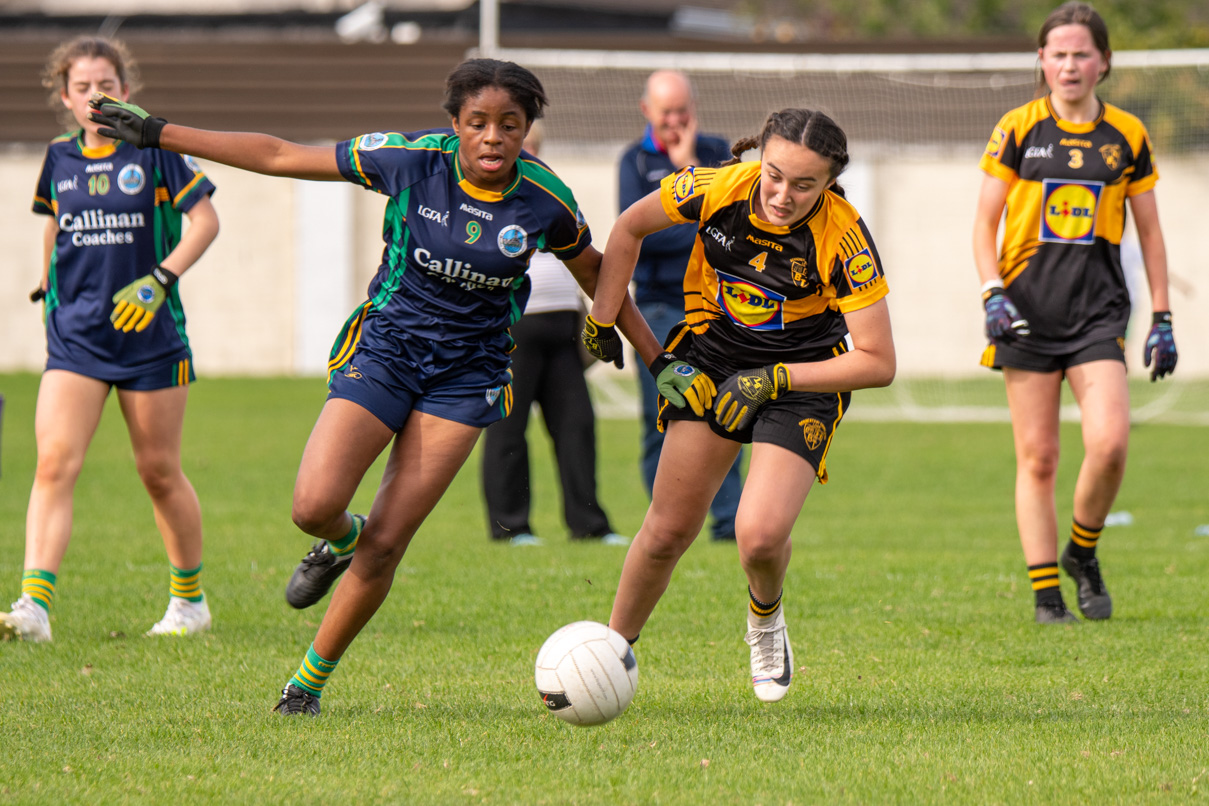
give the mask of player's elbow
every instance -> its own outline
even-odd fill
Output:
[[[890,386],[896,375],[896,355],[892,349],[879,357],[874,366],[869,388],[878,388]]]

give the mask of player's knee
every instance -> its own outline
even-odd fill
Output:
[[[1110,475],[1123,473],[1127,455],[1127,439],[1104,439],[1089,447],[1086,453],[1087,457],[1105,474]]]
[[[653,522],[647,521],[643,527],[643,545],[648,556],[655,560],[661,561],[676,560],[686,551],[693,541],[699,528],[692,529],[676,524],[664,522]]]
[[[1052,480],[1056,478],[1059,460],[1059,450],[1055,447],[1044,446],[1031,449],[1025,452],[1019,459],[1020,469],[1031,477],[1040,480]]]
[[[738,521],[736,525],[736,534],[741,564],[745,567],[759,567],[769,565],[778,565],[783,562],[785,556],[787,535],[758,525],[751,525]]]
[[[291,516],[296,526],[306,534],[317,535],[330,531],[335,521],[343,517],[345,510],[344,506],[334,502],[320,498],[300,496],[296,495],[294,499]]]
[[[44,486],[56,486],[66,484],[74,484],[81,471],[84,457],[72,451],[51,446],[39,449],[35,475],[35,483]]]
[[[168,457],[160,456],[140,457],[136,463],[137,471],[140,479],[150,495],[154,498],[165,496],[171,492],[180,474],[180,467]]]

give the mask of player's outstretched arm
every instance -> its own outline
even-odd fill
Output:
[[[327,146],[305,146],[260,133],[219,132],[170,124],[162,118],[154,117],[142,108],[96,92],[90,101],[92,120],[102,124],[99,134],[125,141],[139,148],[157,148],[182,153],[263,174],[304,179],[338,181],[343,179],[338,168],[334,148]]]
[[[641,359],[649,365],[654,358],[661,353],[662,348],[627,291],[620,310],[617,315],[616,325],[625,336]],[[586,294],[593,299],[596,295],[603,255],[590,245],[582,253],[565,264]],[[595,356],[606,361],[618,361],[620,356],[606,358]]]

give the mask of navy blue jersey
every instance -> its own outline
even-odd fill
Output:
[[[590,244],[590,232],[569,189],[541,162],[524,152],[517,162],[516,178],[502,193],[480,190],[464,178],[457,158],[458,138],[448,129],[408,133],[371,133],[337,144],[337,160],[342,175],[353,183],[389,196],[383,223],[384,252],[380,269],[368,288],[372,312],[366,318],[362,335],[388,336],[391,330],[434,341],[480,341],[497,339],[521,317],[530,289],[525,272],[534,250],[548,251],[564,261],[576,257]]]
[[[112,382],[134,377],[160,366],[190,358],[183,309],[175,286],[146,331],[125,333],[114,329],[109,318],[114,307],[113,294],[150,272],[180,241],[183,214],[216,189],[191,158],[156,149],[141,150],[122,142],[94,149],[86,147],[79,131],[57,137],[48,147],[32,208],[35,213],[54,216],[59,228],[50,266],[46,305],[46,327],[50,365]]]

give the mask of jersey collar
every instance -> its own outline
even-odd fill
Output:
[[[76,140],[77,147],[82,155],[88,159],[102,159],[112,156],[124,141],[114,141],[107,145],[95,148],[92,148],[85,145],[84,136],[84,132],[81,128],[78,133]]]
[[[826,193],[821,194],[807,215],[797,222],[789,226],[777,225],[760,218],[755,212],[755,202],[760,184],[759,174],[757,174],[753,182],[747,198],[749,222],[758,229],[774,234],[786,234],[807,225],[812,218],[818,213],[822,206]]]
[[[461,167],[458,151],[458,139],[454,137],[454,147],[451,154],[455,178],[460,189],[469,196],[479,201],[486,202],[499,202],[513,194],[520,185],[524,177],[523,160],[518,158],[515,164],[516,175],[514,179],[504,191],[500,192],[485,190],[474,185],[465,177]]]
[[[1099,105],[1098,113],[1093,121],[1085,123],[1076,123],[1062,119],[1057,113],[1052,104],[1050,94],[1045,94],[1044,100],[1048,113],[1061,130],[1073,134],[1083,134],[1092,132],[1103,120],[1105,113],[1105,103],[1097,98]]]

